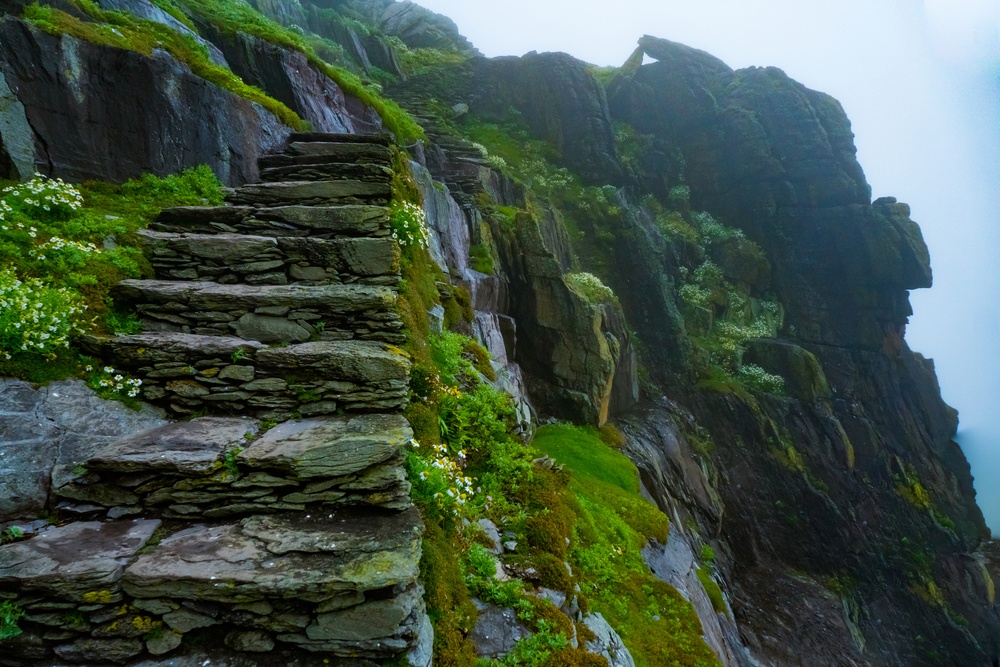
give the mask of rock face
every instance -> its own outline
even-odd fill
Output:
[[[257,157],[279,145],[290,132],[274,116],[247,101],[207,83],[163,51],[155,51],[152,57],[86,42],[67,36],[50,36],[9,15],[0,20],[0,68],[6,85],[0,86],[0,99],[7,99],[0,112],[3,135],[0,166],[7,164],[0,177],[23,176],[27,166],[48,175],[74,180],[101,179],[120,181],[148,172],[163,175],[201,164],[209,164],[225,183],[236,185],[257,179]],[[187,121],[193,112],[200,118],[198,124]]]
[[[144,659],[178,652],[182,662],[193,654],[185,635],[211,629],[210,650],[261,655],[265,664],[314,664],[305,656],[315,652],[329,659],[391,661],[411,652],[424,666],[433,640],[418,579],[423,523],[410,500],[403,448],[412,441],[412,432],[399,410],[407,398],[409,363],[400,351],[378,342],[350,339],[394,327],[399,250],[383,236],[384,211],[374,216],[337,213],[328,203],[308,215],[300,203],[289,216],[326,229],[325,238],[294,235],[244,236],[227,223],[240,224],[261,213],[217,208],[176,210],[165,216],[175,224],[204,225],[205,241],[169,231],[150,232],[150,248],[160,256],[215,256],[234,283],[173,280],[124,281],[118,294],[147,305],[146,333],[87,342],[118,365],[142,377],[145,397],[179,416],[201,410],[214,414],[108,438],[93,437],[87,448],[77,447],[83,465],[53,479],[63,509],[90,519],[43,531],[27,540],[0,546],[0,595],[25,611],[19,636],[4,642],[3,664],[17,666],[70,663],[146,664]],[[317,284],[317,280],[262,287],[235,282],[260,273],[238,271],[229,261],[272,252],[282,267],[291,259],[279,249],[307,258],[329,253],[383,268],[384,285]],[[39,401],[27,387],[8,382],[9,404],[37,410]],[[353,141],[348,136],[324,134],[294,137],[301,146],[314,139],[328,147]],[[338,156],[318,161],[324,173],[337,173]],[[284,275],[293,278],[307,268],[294,263]],[[168,330],[169,326],[204,329],[201,334]],[[351,236],[341,236],[351,220],[360,223]],[[272,417],[267,423],[245,416],[255,413]],[[289,334],[293,326],[304,330],[303,339]],[[40,438],[59,434],[54,424]],[[293,344],[268,347],[262,341]]]
[[[53,510],[59,501],[51,494],[52,486],[60,486],[73,476],[72,469],[86,460],[101,446],[131,432],[165,424],[162,412],[147,406],[137,413],[121,404],[100,399],[80,381],[57,382],[37,389],[25,382],[7,379],[0,382],[0,474],[0,526],[14,521],[24,530],[26,523]]]

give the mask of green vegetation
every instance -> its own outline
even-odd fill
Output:
[[[470,247],[470,264],[473,269],[481,273],[489,275],[493,275],[495,271],[495,262],[490,247],[486,244],[475,244]]]
[[[569,287],[582,296],[589,302],[596,305],[604,304],[608,303],[617,304],[618,300],[611,288],[607,286],[596,276],[590,273],[581,272],[566,274],[564,277]]]
[[[390,224],[392,231],[392,237],[400,246],[406,247],[414,244],[426,249],[429,240],[429,233],[427,227],[427,221],[425,212],[418,204],[407,201],[393,200],[390,209]]]
[[[894,475],[894,480],[897,492],[912,505],[917,508],[928,512],[937,524],[949,530],[954,530],[955,522],[938,509],[926,488],[922,483],[915,468],[911,465],[905,463],[897,457],[897,463],[903,471]]]
[[[147,175],[120,185],[93,183],[76,186],[39,176],[24,184],[9,184],[0,191],[0,260],[6,268],[0,274],[0,374],[42,382],[81,374],[94,388],[126,398],[139,386],[123,377],[115,381],[116,372],[104,371],[101,363],[79,355],[71,341],[80,332],[136,332],[139,323],[135,316],[112,309],[108,291],[122,279],[143,277],[150,270],[138,246],[136,232],[147,225],[164,207],[222,203],[224,189],[209,168],[202,166],[162,178]]]
[[[16,601],[8,600],[4,600],[0,602],[0,643],[6,640],[21,635],[23,631],[18,627],[18,622],[24,615],[24,611]]]
[[[305,130],[309,126],[294,111],[257,88],[247,85],[231,71],[212,62],[206,48],[190,35],[182,33],[162,24],[138,18],[127,12],[103,10],[91,0],[68,0],[78,9],[91,17],[94,21],[83,21],[72,15],[48,5],[33,4],[25,8],[25,18],[43,31],[55,35],[65,34],[94,43],[132,51],[150,56],[154,49],[163,49],[190,68],[193,73],[219,87],[261,105],[287,125],[297,130]]]
[[[378,113],[387,129],[394,133],[401,144],[409,144],[425,137],[423,130],[406,111],[393,101],[382,97],[373,87],[365,85],[357,75],[345,69],[332,65],[319,57],[308,39],[294,30],[284,27],[261,14],[245,1],[213,0],[179,0],[180,4],[189,11],[214,25],[226,34],[231,35],[242,32],[258,37],[273,44],[299,51],[305,55],[311,65],[331,79],[348,94],[355,97]]]
[[[702,640],[700,623],[692,607],[676,590],[653,577],[642,559],[641,550],[648,539],[667,540],[668,519],[639,495],[638,473],[628,458],[606,446],[592,429],[564,426],[547,426],[539,429],[532,445],[566,466],[573,473],[567,488],[574,496],[579,513],[573,526],[569,556],[584,594],[589,598],[591,609],[601,612],[620,633],[638,665],[716,665],[718,661]]]

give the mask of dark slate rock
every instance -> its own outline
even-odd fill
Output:
[[[156,520],[126,520],[107,523],[90,522],[70,524],[47,531],[29,540],[0,546],[0,588],[47,594],[61,600],[88,603],[120,600],[119,582],[125,565],[142,549],[160,523]]]
[[[205,82],[161,49],[151,56],[89,43],[67,36],[55,37],[29,27],[27,23],[7,15],[0,23],[0,71],[24,108],[35,135],[35,168],[49,175],[80,181],[90,179],[121,181],[149,172],[163,175],[206,163],[228,184],[236,185],[257,179],[257,157],[280,146],[289,131],[274,116],[246,100]],[[198,123],[191,122],[187,114],[198,117]]]

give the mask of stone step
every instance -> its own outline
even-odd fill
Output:
[[[226,198],[229,203],[239,205],[251,205],[261,207],[277,207],[294,205],[311,206],[354,205],[388,205],[392,196],[391,186],[387,183],[378,183],[353,180],[338,180],[336,181],[295,181],[244,185],[231,192]]]
[[[133,306],[141,318],[144,331],[174,331],[204,335],[235,335],[246,340],[277,344],[318,340],[374,340],[395,343],[403,343],[402,322],[396,308],[397,293],[389,287],[361,285],[252,285],[153,280],[124,280],[112,292],[119,303]]]
[[[176,650],[188,632],[208,628],[222,640],[251,640],[252,650],[295,649],[341,656],[382,660],[400,656],[416,644],[425,625],[422,592],[417,580],[423,526],[418,511],[386,512],[334,510],[315,515],[249,517],[235,523],[212,526],[197,525],[165,537],[154,546],[154,531],[162,525],[154,520],[76,523],[53,528],[27,541],[0,546],[0,597],[13,600],[27,613],[19,622],[23,635],[5,641],[0,657],[4,664],[40,665],[129,663]]]
[[[139,514],[172,519],[200,520],[281,511],[323,511],[340,505],[362,505],[398,510],[410,507],[410,487],[404,468],[403,446],[413,438],[407,420],[398,414],[367,414],[288,421],[260,435],[256,419],[207,417],[151,429],[115,441],[99,449],[85,464],[85,473],[56,490],[57,495],[101,508],[98,512],[116,516]]]
[[[346,163],[310,160],[296,164],[293,157],[289,164],[279,165],[276,160],[270,162],[275,166],[265,166],[261,163],[260,174],[260,181],[266,183],[273,182],[351,180],[376,183],[389,183],[392,178],[392,171],[386,166],[375,164]]]
[[[393,142],[392,136],[385,134],[358,134],[336,133],[312,132],[295,132],[290,135],[289,141],[293,143],[302,142],[340,143],[357,144],[373,144],[389,147]]]
[[[253,285],[304,282],[312,284],[353,283],[394,286],[399,283],[399,246],[392,238],[360,238],[322,239],[302,237],[271,237],[229,233],[209,234],[163,232],[142,230],[138,234],[157,278],[165,280],[211,281],[224,284],[245,283]]]
[[[392,164],[393,156],[392,152],[389,148],[373,145],[364,145],[330,142],[291,142],[280,156],[286,157],[297,157],[320,158],[324,160],[345,163],[374,163],[388,166]],[[263,166],[274,166],[275,156],[264,156],[259,164]]]
[[[350,237],[387,237],[391,234],[388,208],[379,206],[351,205],[331,207],[295,206],[268,208],[256,208],[249,206],[191,207],[178,207],[163,210],[150,228],[168,232],[190,232],[206,234],[235,233],[265,236],[327,238]]]
[[[175,332],[159,332],[108,338],[90,338],[82,341],[86,350],[108,360],[117,368],[143,380],[143,399],[163,407],[176,416],[206,411],[215,414],[243,414],[266,418],[285,419],[294,412],[306,417],[356,411],[366,412],[400,410],[407,401],[410,361],[398,348],[380,343],[357,341],[312,342],[282,347],[268,347],[260,343],[233,337],[193,335]]]

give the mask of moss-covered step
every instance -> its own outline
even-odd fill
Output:
[[[303,283],[313,284],[352,283],[383,285],[397,285],[400,277],[398,244],[391,238],[360,238],[322,239],[298,237],[272,237],[225,233],[213,234],[177,233],[142,230],[139,235],[157,279],[212,281],[219,283],[276,284]]]
[[[365,134],[332,133],[326,132],[293,132],[289,137],[288,141],[292,143],[307,142],[359,144],[376,145],[388,147],[394,143],[390,135],[381,133]]]
[[[359,341],[329,341],[274,347],[233,337],[196,335],[173,332],[158,332],[136,335],[86,340],[86,348],[108,360],[117,368],[143,380],[143,398],[179,416],[204,411],[216,414],[250,414],[264,418],[286,418],[294,412],[307,417],[346,411],[388,411],[404,407],[407,398],[410,363],[405,353],[390,345]]]
[[[325,181],[295,181],[244,185],[231,192],[227,197],[227,202],[238,205],[252,205],[260,207],[273,207],[293,205],[322,206],[356,204],[387,205],[392,197],[391,187],[388,183],[351,180]]]
[[[258,437],[258,421],[245,418],[199,418],[152,429],[109,443],[84,464],[84,473],[55,491],[58,496],[91,505],[95,514],[156,516],[161,518],[198,520],[283,511],[323,512],[334,506],[361,505],[397,510],[410,508],[410,486],[404,468],[403,446],[413,438],[407,421],[400,414],[369,414],[287,421]]]
[[[176,207],[163,210],[151,226],[153,230],[171,232],[189,232],[205,234],[236,233],[266,236],[326,238],[349,237],[387,237],[391,235],[388,209],[383,206],[357,205],[333,206],[294,206],[259,208],[248,206]]]
[[[243,339],[276,344],[283,344],[313,340],[372,340],[395,343],[403,342],[402,322],[396,308],[397,292],[386,286],[350,285],[254,285],[152,280],[125,280],[112,289],[117,302],[136,308],[146,331],[175,331],[205,335],[235,335]]]

